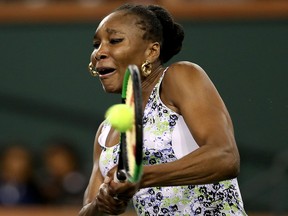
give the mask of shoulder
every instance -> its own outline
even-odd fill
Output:
[[[166,81],[171,81],[175,84],[179,83],[178,82],[182,83],[182,84],[187,82],[192,83],[190,82],[195,82],[207,79],[208,77],[205,71],[199,65],[192,62],[184,61],[179,61],[181,62],[177,62],[170,65],[164,77]]]
[[[163,86],[168,86],[174,88],[182,88],[186,85],[192,88],[203,85],[208,82],[211,84],[211,82],[208,76],[204,70],[197,64],[191,62],[185,61],[182,61],[171,64],[167,70],[163,80]]]
[[[180,113],[179,109],[182,104],[186,104],[184,102],[188,100],[190,101],[199,101],[198,98],[202,96],[208,92],[214,91],[216,90],[213,84],[204,70],[198,65],[194,63],[186,61],[181,61],[170,65],[166,72],[162,82],[161,89],[161,96],[168,106],[170,106],[176,112]]]
[[[180,62],[176,62],[170,65],[168,70],[177,72],[175,71],[186,72],[190,72],[195,71],[193,72],[202,71],[204,70],[197,64],[192,62],[186,61],[178,61]]]

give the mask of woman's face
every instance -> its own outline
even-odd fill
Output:
[[[100,80],[105,91],[112,93],[117,93],[121,92],[123,78],[127,67],[130,64],[136,64],[139,68],[149,54],[149,45],[151,42],[143,39],[144,31],[137,27],[136,22],[140,19],[134,15],[125,15],[125,12],[118,11],[111,14],[102,20],[95,32],[93,43],[94,45],[94,49],[91,55],[91,62],[98,72]]]

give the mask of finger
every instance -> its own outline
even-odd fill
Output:
[[[116,194],[114,190],[107,184],[106,183],[102,183],[100,186],[98,194],[97,193],[98,209],[102,212],[104,212],[108,214],[112,214],[116,215],[124,213],[128,205],[128,203],[130,199],[130,197],[126,197],[122,195],[121,196],[120,195],[121,199],[118,198],[118,194]]]
[[[133,194],[124,195],[120,195],[120,194],[116,197],[118,197],[118,199],[123,201],[128,202],[133,198]]]
[[[115,191],[111,186],[110,188],[109,184],[103,183],[100,185],[99,192],[99,193],[104,195],[104,196],[108,195],[113,196],[117,193]],[[108,177],[106,181],[110,181],[108,179]]]
[[[111,181],[111,184],[110,182],[109,186],[115,194],[120,194],[118,195],[123,194],[124,196],[126,195],[130,197],[131,197],[135,194],[139,187],[137,186],[139,185],[128,183],[118,183],[118,184],[113,181]]]
[[[114,201],[116,200],[120,200],[118,197],[118,194],[114,192],[114,190],[108,185],[103,183],[103,184],[100,185],[99,191],[97,195],[98,199],[104,202],[105,203],[112,203],[114,205],[118,205],[118,203]],[[120,199],[123,201],[127,202],[127,199]],[[125,197],[121,195],[120,197],[124,198],[122,197]],[[121,205],[122,205],[121,201],[120,204]]]
[[[134,195],[137,192],[138,188],[136,185],[128,183],[129,184],[120,183],[118,184],[113,181],[112,180],[109,186],[109,192],[110,194],[118,199],[122,200],[127,202],[131,200],[131,199]]]
[[[115,177],[114,176],[114,174],[117,170],[117,166],[114,166],[113,168],[108,171],[107,176],[111,178]]]
[[[104,179],[104,182],[102,183],[109,184],[111,182],[112,178],[108,176],[107,175]]]
[[[128,205],[128,203],[124,201],[120,200],[116,200],[114,199],[110,196],[106,196],[106,197],[99,195],[98,199],[97,197],[98,209],[102,212],[104,212],[108,214],[116,215],[124,213]]]
[[[106,195],[108,194],[108,185],[103,183],[104,184],[101,184],[99,188],[99,192],[98,193],[105,196]]]

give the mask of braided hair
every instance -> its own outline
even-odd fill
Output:
[[[184,31],[182,26],[174,21],[170,13],[165,9],[159,6],[155,5],[147,5],[149,6],[142,5],[124,4],[114,11],[124,11],[128,14],[132,14],[137,16],[140,18],[136,25],[145,32],[142,39],[148,40],[155,41],[159,42],[161,46],[159,60],[160,58],[161,63],[166,63],[175,55],[181,50],[184,37]]]

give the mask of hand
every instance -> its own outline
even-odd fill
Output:
[[[116,197],[120,200],[122,200],[128,202],[129,202],[134,195],[138,190],[140,186],[140,183],[132,183],[128,181],[120,182],[116,182],[114,181],[114,177],[115,173],[117,170],[116,168],[112,168],[107,174],[107,179],[111,179],[110,184],[109,182],[110,189],[112,194],[115,194],[115,198]]]
[[[99,189],[99,191],[96,197],[97,203],[96,201],[97,205],[98,211],[106,213],[110,215],[118,215],[124,213],[128,205],[128,201],[120,199],[117,198],[113,188],[110,187],[111,179],[108,177],[106,177],[104,181],[104,183],[102,183]]]

